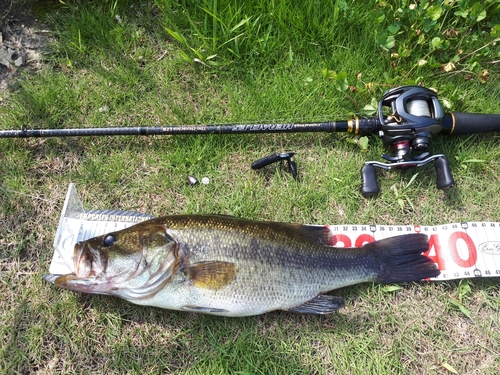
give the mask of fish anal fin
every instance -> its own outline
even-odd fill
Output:
[[[220,261],[207,261],[205,262],[200,262],[185,266],[182,270],[188,280],[194,285],[198,287],[214,290],[220,289],[231,283],[235,278],[237,274],[237,268],[236,263]]]
[[[187,311],[201,313],[212,314],[216,314],[225,313],[229,311],[224,309],[219,308],[215,308],[199,306],[190,305],[186,305],[182,307],[182,311]]]
[[[345,304],[344,300],[340,297],[325,295],[320,294],[314,298],[300,305],[287,310],[289,311],[298,313],[311,314],[327,314],[332,313],[342,308]]]

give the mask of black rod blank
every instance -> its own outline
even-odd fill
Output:
[[[264,133],[284,133],[307,132],[331,132],[342,131],[344,122],[325,122],[321,123],[307,123],[251,124],[209,125],[167,126],[120,127],[94,128],[54,129],[29,129],[25,127],[18,130],[0,130],[0,138],[18,138],[41,137],[62,137],[85,136],[136,136],[198,134],[241,134]]]
[[[336,121],[309,123],[279,123],[269,124],[259,123],[253,124],[193,125],[122,127],[55,129],[30,129],[24,125],[21,129],[0,130],[0,138],[62,137],[91,136],[136,136],[202,134],[243,134],[276,133],[319,132],[347,132],[359,135],[375,134],[381,130],[381,125],[378,117],[368,117],[360,118],[356,117],[346,121]],[[500,115],[473,114],[461,113],[450,113],[445,115],[442,121],[442,134],[467,134],[487,132],[500,132]]]

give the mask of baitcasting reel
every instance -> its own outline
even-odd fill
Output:
[[[378,104],[379,134],[385,146],[392,151],[392,155],[381,155],[388,162],[367,161],[361,170],[362,182],[361,192],[365,196],[371,196],[377,194],[380,190],[377,182],[375,168],[390,170],[424,166],[433,161],[436,172],[437,189],[445,189],[455,185],[451,172],[448,161],[444,155],[431,155],[427,151],[431,137],[443,130],[442,121],[445,114],[435,92],[426,88],[418,86],[404,86],[388,90]]]

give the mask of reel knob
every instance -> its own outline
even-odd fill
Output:
[[[374,196],[380,192],[380,189],[377,182],[376,172],[374,166],[370,164],[366,164],[361,168],[362,184],[361,189],[360,189],[363,196],[366,197]]]
[[[434,165],[436,173],[436,185],[438,189],[443,190],[455,186],[455,181],[454,181],[449,163],[445,156],[443,156],[438,158],[434,161]]]

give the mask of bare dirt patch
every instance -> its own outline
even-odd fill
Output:
[[[51,42],[52,34],[48,28],[46,22],[35,16],[35,13],[43,13],[44,8],[48,9],[53,0],[6,0],[0,2],[0,91],[4,91],[8,89],[9,84],[14,78],[22,73],[31,73],[40,70],[42,66],[43,56],[44,51],[47,45]]]

